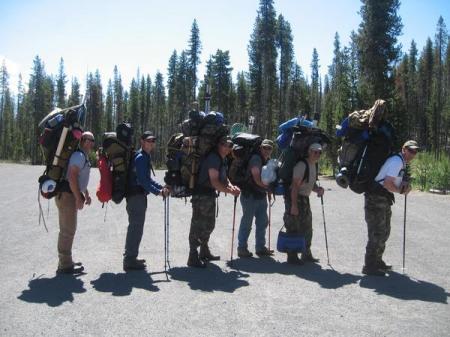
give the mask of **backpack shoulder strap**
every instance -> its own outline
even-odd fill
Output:
[[[305,165],[305,170],[304,175],[302,181],[302,182],[307,181],[305,182],[309,182],[309,165],[306,159],[305,158],[301,158],[297,163],[299,162],[303,162]]]

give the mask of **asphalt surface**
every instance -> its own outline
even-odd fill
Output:
[[[393,207],[392,230],[385,254],[385,260],[394,265],[394,271],[384,278],[362,276],[361,271],[367,236],[363,211],[363,197],[338,187],[332,180],[323,179],[326,224],[331,266],[327,264],[321,203],[319,198],[311,197],[314,231],[313,252],[321,262],[298,267],[285,264],[285,255],[277,252],[272,258],[237,259],[235,251],[233,265],[229,266],[234,198],[221,196],[219,200],[219,216],[210,243],[211,250],[223,258],[216,263],[210,263],[205,271],[186,267],[191,206],[182,199],[170,199],[170,270],[164,274],[164,215],[162,198],[150,197],[140,256],[146,259],[149,266],[148,271],[124,273],[122,269],[122,256],[127,225],[125,202],[118,205],[110,203],[106,209],[97,201],[79,213],[78,228],[74,244],[74,258],[84,263],[86,274],[78,277],[55,275],[57,260],[56,244],[58,231],[57,209],[53,202],[41,199],[49,232],[38,221],[37,180],[44,167],[7,164],[0,164],[0,336],[316,336],[450,336],[450,310],[448,306],[450,291],[450,260],[449,237],[450,197],[417,192],[413,192],[407,197],[406,270],[402,272],[402,257],[404,198],[397,195],[397,202]],[[283,201],[279,197],[272,209],[271,248],[275,246],[277,233],[282,225]],[[93,169],[89,186],[93,196],[99,179],[98,171]],[[236,235],[242,210],[238,202],[236,218]],[[248,244],[254,250],[254,230]],[[157,171],[157,179],[162,180],[163,171]]]

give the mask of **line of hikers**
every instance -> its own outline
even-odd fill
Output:
[[[206,268],[206,262],[221,259],[211,253],[208,243],[215,226],[217,195],[221,192],[234,196],[234,206],[239,196],[243,212],[239,227],[237,254],[244,259],[253,255],[248,248],[248,240],[255,218],[255,254],[261,257],[273,255],[273,251],[266,247],[266,229],[269,221],[267,213],[272,194],[283,195],[285,206],[283,219],[286,230],[285,242],[278,240],[277,250],[287,253],[287,262],[296,265],[318,261],[311,253],[312,219],[309,197],[312,192],[323,198],[324,189],[318,185],[318,163],[323,149],[330,139],[319,129],[303,118],[294,118],[280,125],[277,145],[282,151],[279,162],[271,158],[275,142],[247,133],[237,133],[230,137],[230,130],[219,112],[202,113],[198,111],[195,101],[188,117],[181,125],[182,133],[175,134],[170,138],[167,148],[167,170],[162,185],[152,178],[151,154],[155,148],[157,139],[151,131],[145,131],[139,138],[139,150],[133,151],[133,130],[129,123],[118,124],[115,132],[108,132],[103,135],[102,147],[98,152],[98,165],[101,175],[96,195],[100,202],[114,201],[119,204],[125,197],[128,223],[123,262],[124,271],[146,269],[145,260],[137,258],[143,233],[147,206],[147,195],[152,194],[166,198],[191,196],[192,216],[189,234],[189,248],[188,267]],[[391,206],[395,199],[393,193],[408,194],[411,189],[407,172],[407,166],[419,149],[418,143],[411,139],[404,143],[399,153],[392,153],[395,131],[386,119],[386,101],[379,99],[371,109],[356,111],[350,114],[337,129],[336,135],[343,138],[338,158],[340,171],[336,178],[337,185],[364,194],[368,237],[363,274],[383,276],[391,269],[382,258],[390,230]],[[63,109],[55,109],[38,124],[44,127],[40,140],[46,162],[46,170],[39,179],[41,195],[48,199],[55,196],[59,214],[60,231],[58,241],[59,263],[57,273],[81,273],[85,268],[72,260],[72,246],[77,224],[77,211],[92,203],[87,189],[90,170],[89,154],[94,150],[95,139],[91,132],[82,130],[86,110],[85,104]]]
[[[270,158],[274,145],[272,141],[267,139],[263,140],[258,151],[251,156],[247,169],[251,177],[250,183],[241,189],[231,183],[227,176],[226,159],[234,145],[229,135],[220,139],[215,150],[206,157],[201,166],[196,190],[192,197],[192,216],[189,238],[190,251],[187,265],[193,267],[206,267],[206,262],[221,259],[211,253],[208,243],[215,226],[216,192],[224,192],[240,198],[243,212],[239,227],[237,252],[239,257],[244,258],[254,255],[248,250],[248,240],[255,217],[255,254],[261,257],[273,255],[273,251],[266,248],[266,239],[268,200],[270,196],[269,186],[264,184],[261,179],[261,171],[263,166]],[[384,262],[382,257],[390,231],[391,206],[393,201],[392,193],[408,194],[411,188],[401,179],[407,164],[413,159],[419,148],[415,140],[405,142],[399,154],[388,158],[375,179],[380,187],[379,191],[365,193],[365,217],[368,229],[368,238],[363,274],[383,276],[391,267]],[[123,263],[124,271],[146,269],[145,260],[138,258],[139,246],[142,238],[147,206],[147,195],[151,193],[157,196],[166,197],[170,196],[170,187],[161,185],[152,178],[151,152],[155,149],[157,138],[149,131],[145,131],[140,138],[140,148],[135,154],[131,162],[126,199],[129,224],[126,239]],[[72,260],[72,246],[77,224],[77,211],[92,203],[87,188],[90,170],[89,153],[93,151],[94,137],[91,132],[83,132],[78,149],[70,156],[66,177],[69,188],[55,196],[59,214],[60,231],[58,241],[59,263],[57,273],[80,273],[85,268]],[[310,192],[314,192],[319,196],[324,195],[324,189],[317,185],[317,165],[322,152],[322,144],[312,143],[308,148],[308,154],[305,161],[299,161],[293,169],[292,182],[288,193],[284,194],[285,205],[284,222],[287,233],[301,234],[305,238],[306,246],[299,259],[298,252],[287,252],[287,263],[301,265],[305,262],[318,262],[311,252],[312,228],[312,218],[309,200]]]

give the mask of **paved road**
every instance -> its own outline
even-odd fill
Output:
[[[106,211],[98,201],[79,214],[79,225],[74,246],[74,256],[86,266],[87,274],[79,277],[55,276],[56,263],[57,211],[53,201],[44,205],[49,233],[38,223],[37,178],[44,168],[0,163],[0,269],[1,281],[0,304],[0,336],[250,336],[449,336],[450,326],[448,299],[450,292],[450,251],[448,247],[449,233],[450,197],[414,192],[408,197],[406,274],[402,273],[403,201],[401,196],[393,208],[392,231],[385,255],[387,261],[394,265],[394,271],[387,278],[363,277],[361,271],[367,230],[363,221],[363,198],[349,191],[340,189],[333,181],[325,180],[321,184],[326,188],[325,209],[331,267],[327,264],[320,199],[311,197],[314,231],[313,252],[321,259],[321,263],[297,267],[285,264],[285,255],[278,253],[272,258],[236,259],[232,267],[226,265],[230,254],[233,198],[223,196],[219,199],[220,213],[211,241],[211,249],[223,259],[204,270],[186,268],[188,248],[187,240],[191,213],[189,201],[170,199],[170,251],[171,271],[164,275],[163,214],[163,200],[150,196],[141,254],[149,263],[148,271],[125,274],[121,269],[122,255],[127,223],[124,203],[118,205],[110,204]],[[280,198],[272,208],[272,247],[281,224],[283,204]],[[92,172],[90,188],[93,192],[99,179],[97,170]],[[161,180],[163,172],[159,171],[156,176]],[[242,215],[238,204],[237,219]],[[254,244],[253,231],[249,245]]]

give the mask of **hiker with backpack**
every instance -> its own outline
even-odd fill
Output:
[[[130,166],[128,180],[128,186],[126,196],[126,207],[129,223],[127,231],[123,264],[124,271],[135,270],[142,270],[146,268],[145,259],[137,259],[140,244],[143,234],[147,205],[147,195],[151,193],[157,196],[167,197],[169,194],[169,189],[161,185],[151,178],[152,165],[151,162],[151,154],[156,146],[156,138],[151,131],[145,131],[140,138],[140,144],[141,148],[137,151],[131,161]]]
[[[89,180],[91,165],[89,161],[89,154],[94,150],[95,140],[93,134],[86,130],[81,137],[78,150],[74,151],[71,155],[69,161],[65,178],[57,196],[56,194],[55,202],[58,209],[60,229],[58,239],[58,248],[59,262],[57,272],[59,274],[78,274],[83,272],[84,268],[80,262],[74,263],[72,256],[72,247],[77,226],[77,211],[83,209],[85,205],[91,205],[91,198],[87,188]]]
[[[370,187],[364,194],[365,202],[365,220],[367,224],[368,234],[368,241],[366,246],[365,263],[361,272],[366,275],[385,276],[387,272],[391,270],[392,266],[385,263],[382,259],[386,243],[389,237],[391,227],[390,223],[392,214],[391,207],[395,200],[394,193],[406,195],[410,192],[411,188],[406,172],[406,165],[414,159],[416,154],[420,149],[416,141],[409,140],[404,143],[400,153],[388,157],[377,174]]]
[[[310,205],[309,196],[313,190],[320,198],[324,193],[324,189],[316,184],[318,171],[317,165],[322,152],[322,145],[319,143],[312,143],[308,148],[306,159],[300,159],[294,167],[292,175],[292,182],[288,190],[284,195],[285,205],[284,223],[287,233],[300,234],[304,236],[306,245],[306,249],[302,253],[300,260],[297,252],[287,252],[287,263],[292,264],[301,265],[305,262],[316,262],[320,261],[312,256],[311,249],[311,244],[313,232],[312,225],[312,217]]]
[[[233,144],[229,136],[224,136],[219,139],[215,149],[208,154],[201,164],[198,179],[194,189],[191,201],[192,205],[192,214],[189,238],[189,242],[190,250],[187,265],[191,267],[203,268],[206,267],[206,261],[211,261],[218,260],[221,258],[212,254],[208,244],[210,236],[215,226],[215,216],[217,192],[229,193],[236,197],[240,195],[240,189],[232,184],[227,177],[226,161],[226,157],[230,154]],[[200,245],[200,253],[197,251]]]
[[[238,245],[237,252],[239,257],[252,257],[253,253],[248,250],[248,238],[250,234],[253,220],[255,217],[255,254],[261,257],[273,255],[273,250],[269,250],[266,246],[266,241],[265,237],[268,224],[267,210],[268,206],[267,198],[269,186],[264,184],[261,179],[261,173],[263,165],[267,163],[271,156],[273,150],[274,142],[268,139],[264,139],[259,147],[259,151],[251,155],[246,170],[245,174],[247,178],[246,183],[242,186],[240,198],[243,214],[241,220],[238,235]]]

